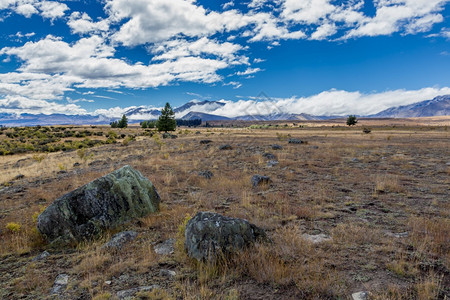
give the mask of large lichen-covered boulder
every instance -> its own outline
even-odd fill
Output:
[[[135,218],[141,217],[159,210],[160,197],[152,183],[139,172],[129,166],[125,166],[113,172],[97,179],[67,194],[56,200],[39,215],[37,221],[37,228],[50,242],[66,244],[70,242],[93,238],[107,228],[111,228]]]
[[[238,251],[252,244],[258,240],[265,240],[266,236],[265,231],[255,225],[250,223],[246,220],[242,219],[227,217],[216,213],[208,212],[199,212],[191,219],[188,222],[185,229],[185,248],[189,256],[200,261],[215,261],[220,254],[225,256]]]

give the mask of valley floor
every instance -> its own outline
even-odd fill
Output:
[[[432,126],[410,122],[406,126],[388,125],[371,124],[371,132],[366,134],[360,124],[352,128],[309,124],[304,127],[293,126],[266,129],[228,128],[177,129],[178,139],[166,139],[139,135],[144,131],[139,128],[126,129],[138,137],[130,142],[97,146],[82,153],[78,151],[50,153],[37,160],[35,153],[0,157],[0,287],[0,299],[35,299],[47,297],[58,274],[68,274],[69,280],[61,297],[68,299],[116,299],[119,291],[145,286],[158,285],[151,291],[140,291],[135,297],[155,299],[351,299],[352,292],[367,291],[371,299],[449,299],[450,293],[450,140],[448,128],[437,123]],[[100,240],[77,245],[73,248],[49,249],[36,232],[35,219],[38,213],[58,197],[94,179],[127,164],[138,170],[153,182],[162,199],[161,212],[126,224],[104,235]],[[221,265],[194,264],[183,252],[181,231],[184,221],[199,211],[214,211],[228,216],[244,218],[265,229],[273,242],[269,244],[258,244]],[[112,234],[127,229],[138,231],[139,237],[117,253],[106,253],[100,249]],[[155,254],[154,248],[168,239],[175,239],[174,253],[166,255]],[[267,186],[253,188],[250,179],[255,174],[270,176],[273,182]],[[200,176],[198,172],[207,170],[213,173],[211,180]],[[46,249],[50,255],[44,259],[32,260]],[[289,144],[289,138],[297,138],[308,143]],[[218,150],[221,144],[231,144],[232,150]],[[273,143],[282,146],[282,150],[272,150]],[[278,164],[268,165],[268,160],[277,160]],[[205,139],[211,140],[210,144],[200,144]],[[271,153],[275,157],[268,159],[265,153]]]

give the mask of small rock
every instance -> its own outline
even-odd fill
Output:
[[[126,290],[124,290],[117,292],[116,296],[120,299],[132,298],[133,296],[139,292],[144,292],[159,288],[159,286],[157,285],[153,285],[149,286],[143,286]]]
[[[356,158],[352,158],[351,161],[354,162],[358,162],[360,161]]]
[[[221,150],[232,150],[233,148],[231,145],[227,144],[222,144],[224,145],[220,145],[218,149]]]
[[[296,138],[290,138],[288,141],[288,143],[293,144],[302,144],[305,143],[301,140]]]
[[[68,172],[65,170],[61,170],[56,173],[58,174],[65,174]]]
[[[73,165],[73,167],[77,167],[81,165],[79,162],[75,162]]]
[[[355,300],[367,300],[368,298],[368,293],[364,291],[360,291],[362,292],[357,292],[352,294],[352,299]]]
[[[185,233],[185,248],[189,256],[200,261],[204,260],[213,261],[220,255],[226,255],[231,254],[253,244],[256,240],[263,240],[267,238],[264,230],[248,222],[247,220],[227,217],[216,213],[208,212],[200,212],[187,222]]]
[[[165,277],[174,277],[176,276],[176,272],[172,270],[165,269],[161,269],[159,273],[160,276]]]
[[[387,236],[391,236],[397,238],[403,238],[408,237],[409,233],[407,232],[403,232],[397,233],[387,232],[386,234]]]
[[[112,283],[112,281],[110,280],[108,280],[104,282],[106,285],[111,285]]]
[[[264,153],[262,156],[267,159],[272,160],[274,160],[276,158],[275,155],[274,155],[271,153]]]
[[[115,234],[107,243],[105,243],[102,247],[102,249],[110,250],[115,249],[121,249],[124,245],[133,240],[138,236],[138,233],[134,231],[126,231]]]
[[[45,251],[41,253],[32,259],[32,261],[36,261],[44,259],[49,256],[50,256],[50,253],[46,251]]]
[[[59,274],[56,278],[53,286],[50,292],[51,295],[60,294],[64,291],[67,286],[69,278],[69,275],[65,274]]]
[[[162,134],[163,139],[169,138],[174,139],[176,139],[178,136],[177,135],[166,132]]]
[[[211,171],[207,170],[203,171],[198,172],[198,175],[206,178],[207,179],[211,179],[213,177],[213,173]]]
[[[319,243],[331,240],[330,236],[323,234],[312,235],[306,234],[302,234],[302,237],[307,240],[313,243]]]
[[[258,175],[259,174],[252,176],[251,181],[253,187],[257,187],[259,185],[265,184],[269,184],[271,181],[270,177],[266,176]]]
[[[280,145],[276,144],[272,144],[271,147],[273,150],[281,150],[284,148]]]
[[[267,167],[272,167],[278,165],[279,162],[275,160],[269,160],[267,163]]]
[[[19,180],[25,178],[25,175],[21,174],[20,174],[16,176],[15,176],[13,180]]]
[[[208,144],[212,142],[212,140],[207,139],[205,140],[200,140],[200,144]]]
[[[175,239],[169,239],[155,246],[154,249],[155,253],[159,255],[169,255],[174,253],[174,249]]]

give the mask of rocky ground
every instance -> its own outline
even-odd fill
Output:
[[[351,299],[354,293],[367,292],[360,297],[371,299],[443,299],[450,297],[450,202],[450,141],[447,126],[415,125],[408,122],[407,126],[371,126],[371,133],[362,133],[364,124],[356,127],[296,127],[260,129],[236,128],[196,129],[177,131],[177,138],[139,136],[125,145],[121,143],[91,148],[82,153],[76,151],[52,153],[38,159],[32,154],[1,157],[2,185],[0,189],[0,299],[62,298],[67,299],[122,299],[135,297],[145,299]],[[161,211],[126,223],[103,234],[99,239],[64,247],[52,247],[42,240],[35,228],[37,215],[57,198],[124,165],[130,165],[152,181],[161,198]],[[244,218],[265,230],[271,242],[260,242],[217,264],[198,263],[187,256],[183,248],[184,226],[198,211],[212,211],[231,217]],[[103,247],[113,235],[123,231],[134,232],[119,249]],[[255,182],[254,175],[260,175],[261,184]],[[142,129],[135,128],[137,136]]]

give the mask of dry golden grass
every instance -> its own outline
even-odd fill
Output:
[[[141,136],[125,145],[108,145],[90,149],[81,157],[75,152],[47,154],[41,161],[32,155],[17,155],[0,158],[4,171],[0,176],[0,181],[9,186],[0,198],[0,250],[4,272],[11,272],[17,280],[5,279],[0,289],[16,295],[31,294],[44,297],[57,273],[69,272],[72,281],[70,290],[74,297],[83,291],[92,298],[105,299],[119,290],[149,283],[160,283],[161,290],[142,294],[142,298],[171,299],[244,299],[263,290],[267,298],[325,299],[348,298],[352,290],[371,290],[373,299],[440,299],[448,292],[450,205],[448,201],[449,167],[447,167],[450,146],[447,131],[442,127],[431,128],[414,126],[398,128],[384,126],[369,120],[354,128],[322,126],[314,123],[302,124],[311,127],[278,129],[200,129],[201,134],[181,133],[176,140]],[[139,232],[139,238],[117,253],[103,252],[100,247],[114,231],[106,234],[101,240],[83,245],[48,265],[39,262],[33,270],[30,259],[46,247],[36,234],[33,215],[62,195],[125,164],[135,167],[154,183],[162,200],[161,211],[125,225],[123,229],[133,229]],[[179,228],[199,210],[215,211],[229,216],[245,218],[266,229],[272,242],[259,244],[217,265],[193,263],[184,253]],[[155,254],[154,245],[169,238],[178,238],[174,256],[163,257]],[[273,182],[269,186],[253,188],[249,179],[255,174],[271,176]],[[332,240],[316,244],[302,238],[304,234],[326,233]],[[273,153],[280,163],[275,167],[267,168],[263,152]],[[158,275],[161,268],[175,269],[178,275],[173,278],[164,278]],[[40,267],[44,273],[44,284],[39,285],[30,278]],[[307,145],[291,145],[285,140],[288,135],[309,141]],[[198,175],[198,171],[210,170],[214,175],[210,180]],[[232,143],[233,150],[219,151],[218,144]],[[17,232],[6,229],[7,223],[21,224]],[[362,126],[371,125],[372,133],[362,134]],[[205,137],[214,141],[208,146],[198,144]],[[395,238],[392,233],[409,232],[407,237]],[[283,146],[283,150],[272,150],[270,145],[276,143]],[[22,270],[8,269],[13,263],[21,266]],[[131,277],[124,283],[117,279],[123,275]],[[24,179],[13,179],[20,174],[26,175]],[[105,280],[113,280],[113,285],[104,284]],[[140,131],[130,128],[129,133]]]

